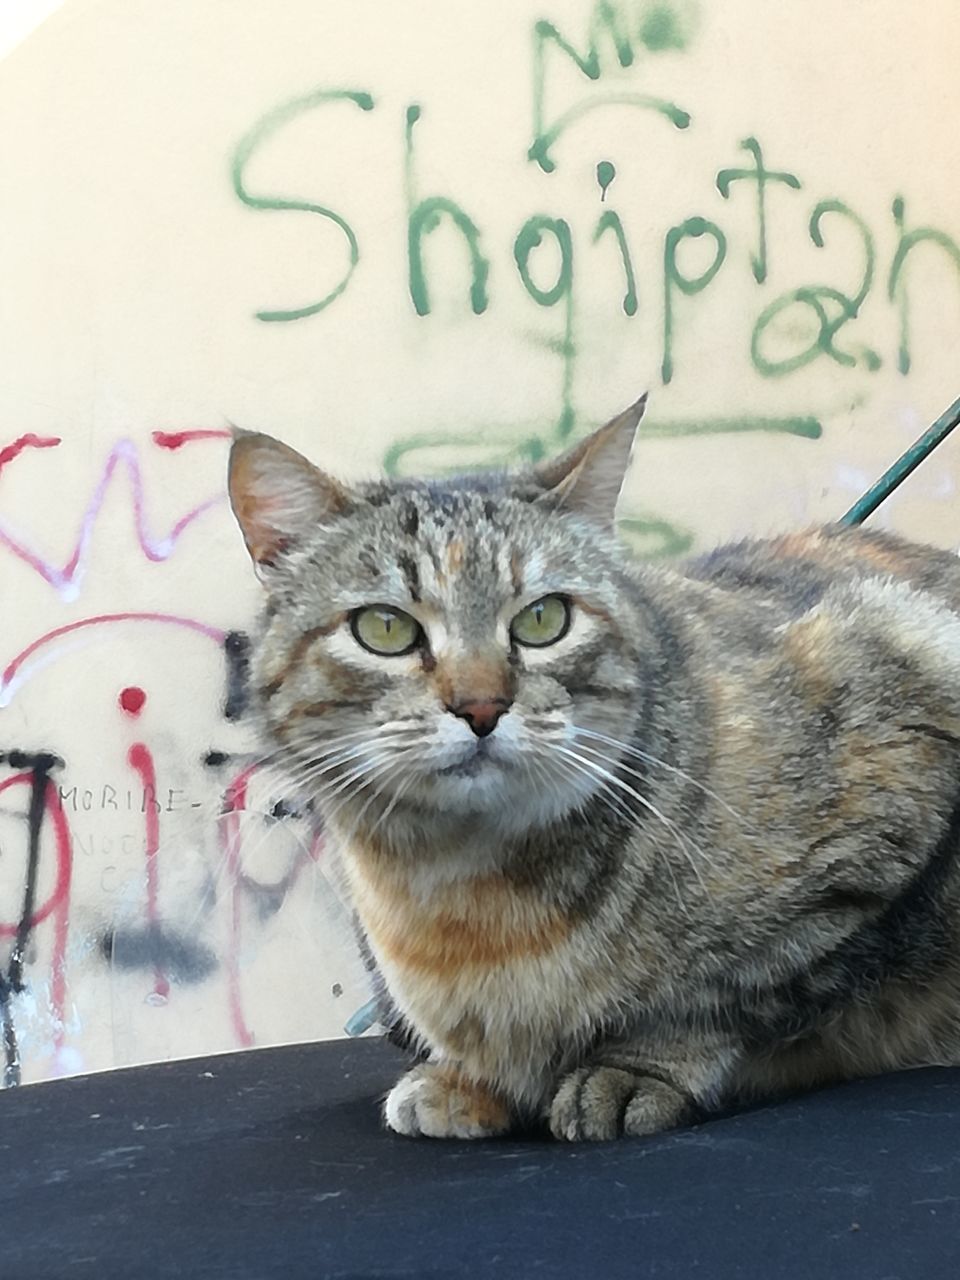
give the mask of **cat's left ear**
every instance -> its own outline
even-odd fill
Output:
[[[231,504],[259,578],[265,581],[282,560],[284,554],[313,529],[336,518],[352,506],[349,491],[293,449],[267,435],[235,429],[228,465],[228,491]]]
[[[638,426],[644,414],[647,398],[646,393],[630,407],[561,456],[538,463],[533,472],[535,481],[544,491],[543,500],[609,526],[614,522],[616,504],[622,488]]]

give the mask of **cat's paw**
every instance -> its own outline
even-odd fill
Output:
[[[384,1118],[389,1128],[402,1135],[441,1138],[475,1139],[503,1135],[511,1126],[511,1116],[508,1107],[485,1087],[465,1079],[454,1068],[424,1063],[415,1068],[400,1079],[387,1096],[384,1106]]]
[[[688,1098],[668,1084],[650,1076],[610,1067],[597,1066],[579,1068],[563,1078],[550,1106],[549,1127],[555,1138],[568,1141],[601,1141],[626,1136],[644,1136],[676,1127],[695,1119],[695,1110]]]

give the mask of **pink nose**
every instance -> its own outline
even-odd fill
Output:
[[[492,733],[500,718],[509,710],[510,704],[504,699],[490,699],[463,703],[450,709],[454,715],[467,721],[475,735],[482,738]]]

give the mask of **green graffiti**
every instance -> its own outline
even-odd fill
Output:
[[[626,543],[637,556],[647,559],[663,559],[685,555],[694,545],[694,532],[654,515],[621,518],[616,523]]]
[[[608,210],[600,216],[592,237],[592,243],[596,244],[603,234],[608,231],[612,232],[616,240],[624,272],[626,288],[622,304],[623,311],[629,316],[633,316],[637,310],[638,302],[635,275],[631,255],[622,222],[618,214]],[[601,190],[601,201],[605,200],[607,191],[616,177],[616,167],[609,161],[602,161],[597,164],[596,171],[597,182]]]
[[[538,305],[549,308],[563,300],[565,317],[563,335],[559,342],[551,340],[546,344],[562,358],[561,410],[557,426],[558,435],[563,440],[573,428],[575,416],[572,401],[574,364],[576,353],[573,334],[573,243],[569,225],[564,219],[556,219],[543,215],[533,215],[523,224],[514,241],[514,257],[521,280],[528,294]],[[542,288],[534,281],[530,267],[530,257],[534,250],[542,245],[545,233],[553,237],[560,255],[556,281],[547,289]]]
[[[823,433],[823,426],[816,417],[799,415],[784,417],[748,416],[683,419],[643,422],[643,439],[670,439],[744,433],[781,434],[810,439],[820,439]]]
[[[640,39],[650,52],[660,52],[685,49],[689,41],[689,36],[679,12],[669,4],[657,2],[651,5],[641,19],[639,34]]]
[[[855,367],[861,360],[871,372],[881,367],[880,355],[868,348],[860,348],[857,354],[839,349],[834,340],[840,329],[859,315],[860,309],[872,286],[875,268],[875,251],[873,237],[865,222],[845,204],[837,199],[819,202],[812,213],[808,229],[810,238],[818,248],[825,247],[821,223],[826,213],[842,216],[858,231],[863,245],[864,263],[859,289],[852,296],[830,286],[807,286],[792,290],[767,306],[756,321],[751,340],[751,356],[755,369],[765,377],[782,377],[807,365],[824,354],[843,367]],[[769,328],[785,311],[799,304],[814,311],[818,327],[815,335],[806,348],[791,356],[772,360],[762,353],[762,339]],[[838,308],[832,316],[827,312],[828,302]]]
[[[483,314],[488,304],[486,285],[490,263],[480,250],[480,234],[476,225],[460,206],[447,197],[436,197],[415,201],[413,130],[421,115],[421,107],[411,104],[406,112],[405,188],[408,216],[408,283],[410,296],[418,316],[430,314],[430,297],[423,264],[422,238],[439,227],[445,214],[462,235],[468,250],[471,270],[470,303],[474,314]]]
[[[602,75],[601,41],[610,42],[619,68],[628,68],[634,63],[635,49],[628,22],[611,0],[597,0],[591,13],[585,52],[581,52],[563,36],[555,25],[545,20],[538,21],[533,28],[533,140],[526,154],[546,173],[552,172],[557,166],[550,153],[555,143],[574,123],[599,107],[613,105],[626,105],[663,116],[678,129],[686,129],[690,123],[690,114],[675,104],[655,96],[634,92],[616,92],[600,95],[576,104],[560,114],[548,124],[546,118],[546,73],[547,51],[551,47],[566,56],[580,72],[591,81],[599,81]]]
[[[539,461],[569,442],[556,425],[533,426],[528,424],[511,432],[489,425],[474,427],[466,437],[462,432],[448,431],[419,433],[394,442],[386,450],[382,464],[387,474],[394,477],[421,474],[463,473],[490,467],[498,468]],[[821,439],[823,426],[814,416],[797,415],[780,417],[745,416],[686,419],[644,420],[641,441],[680,439],[736,434],[776,434],[811,440]],[[448,464],[442,460],[447,453],[450,459]]]
[[[290,121],[323,104],[341,101],[350,102],[365,112],[374,109],[374,99],[368,92],[322,89],[291,100],[266,114],[245,134],[234,150],[230,167],[233,190],[242,203],[255,210],[292,211],[309,213],[331,221],[343,234],[347,243],[348,261],[347,268],[339,283],[318,301],[309,305],[292,309],[256,311],[256,318],[266,322],[299,320],[322,311],[344,292],[359,261],[359,245],[353,230],[343,217],[327,207],[297,198],[256,195],[248,190],[245,180],[246,167],[256,151]]]
[[[724,199],[729,198],[733,181],[752,180],[757,183],[758,233],[758,249],[756,254],[751,256],[751,263],[754,276],[758,283],[762,283],[767,279],[768,269],[766,192],[767,183],[778,182],[798,191],[802,185],[796,175],[788,172],[767,170],[764,166],[760,143],[753,137],[748,137],[741,144],[741,148],[750,152],[754,159],[755,167],[751,169],[723,169],[717,175],[716,182],[717,188]]]
[[[633,45],[623,20],[615,5],[606,0],[598,0],[591,14],[588,38],[589,44],[585,54],[580,54],[572,44],[564,38],[553,24],[545,20],[538,21],[534,26],[535,46],[542,52],[548,42],[552,43],[571,59],[580,71],[591,80],[599,79],[602,71],[599,41],[604,32],[608,35],[613,45],[619,65],[623,68],[631,66],[634,60]]]
[[[714,223],[701,217],[693,217],[667,231],[664,244],[664,300],[662,382],[667,385],[671,380],[674,370],[673,349],[674,327],[674,290],[678,289],[688,297],[701,292],[711,283],[725,260],[727,249],[727,240],[722,230]],[[677,250],[685,240],[704,236],[709,235],[714,240],[714,259],[699,276],[684,276],[677,263]]]
[[[543,215],[534,215],[525,222],[516,236],[514,247],[514,256],[523,285],[531,297],[541,306],[552,307],[563,298],[571,296],[573,279],[573,254],[572,239],[569,225],[564,219],[556,219]],[[542,244],[544,232],[554,237],[560,253],[560,259],[556,282],[548,289],[542,289],[532,278],[529,261],[531,253]]]
[[[601,191],[601,203],[605,200],[608,189],[616,177],[616,170],[614,164],[608,161],[600,161],[596,167],[596,179]]]
[[[419,433],[391,443],[384,453],[382,466],[386,474],[393,477],[424,474],[462,474],[487,468],[497,469],[541,461],[549,452],[542,433],[504,433],[503,429],[488,425],[482,425],[472,429],[469,438],[455,432],[431,432]],[[449,462],[443,460],[449,454]]]
[[[481,469],[520,466],[536,463],[568,442],[569,433],[556,424],[552,428],[526,425],[511,432],[488,425],[472,428],[468,436],[456,431],[420,433],[392,443],[386,451],[382,462],[385,472],[393,477],[429,474],[462,474]],[[820,439],[824,430],[816,417],[799,415],[783,418],[748,416],[643,421],[640,445],[651,440],[680,439],[742,433],[781,434],[809,440]],[[656,559],[681,556],[692,548],[694,533],[655,513],[644,512],[619,519],[618,525],[632,551],[643,558]]]
[[[619,215],[615,211],[607,210],[600,216],[593,235],[594,245],[606,231],[611,231],[617,242],[624,270],[626,289],[621,307],[628,317],[637,313],[638,301],[634,270],[628,244]]]
[[[960,271],[960,245],[944,232],[931,227],[921,226],[909,232],[905,232],[905,204],[903,198],[898,196],[893,202],[892,211],[899,235],[899,242],[892,261],[888,281],[888,296],[891,302],[897,302],[900,325],[898,364],[899,371],[904,375],[909,373],[912,362],[910,342],[909,303],[904,273],[908,257],[915,248],[924,243],[934,244],[944,250],[951,261]]]

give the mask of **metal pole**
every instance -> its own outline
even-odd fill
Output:
[[[880,505],[960,423],[960,399],[958,399],[874,484],[839,520],[840,525],[853,526],[862,524]]]

